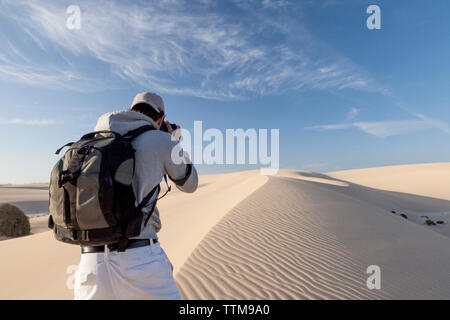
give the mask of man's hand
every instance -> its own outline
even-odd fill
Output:
[[[166,121],[166,124],[168,129],[168,133],[172,135],[177,141],[180,141],[181,137],[181,127],[177,125],[176,130],[173,130],[173,129],[169,121]]]

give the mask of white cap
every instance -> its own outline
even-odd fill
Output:
[[[140,103],[145,103],[149,105],[155,109],[158,113],[164,113],[165,108],[164,107],[164,103],[162,98],[158,95],[154,93],[148,92],[144,92],[136,95],[132,103],[131,108]]]

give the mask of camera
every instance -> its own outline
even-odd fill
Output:
[[[168,132],[168,128],[166,122],[167,121],[163,121],[163,122],[160,129],[161,131]],[[169,121],[169,124],[171,127],[174,132],[177,128],[178,127],[177,124],[171,123]]]

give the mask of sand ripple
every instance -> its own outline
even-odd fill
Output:
[[[217,224],[194,251],[177,275],[176,279],[184,298],[189,299],[353,299],[370,298],[374,299],[388,297],[377,292],[366,289],[366,267],[357,261],[339,241],[339,240],[324,227],[320,217],[301,205],[309,201],[308,196],[299,192],[297,183],[272,177],[269,182],[236,207]]]

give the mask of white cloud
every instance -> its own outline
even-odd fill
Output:
[[[350,128],[353,126],[350,124],[340,123],[338,124],[320,125],[313,126],[309,127],[307,127],[304,129],[311,130],[337,130]]]
[[[350,121],[354,119],[358,116],[359,112],[359,109],[355,108],[351,108],[351,110],[349,111],[347,115],[347,119],[345,120]]]
[[[426,123],[430,126],[442,130],[443,132],[450,133],[450,126],[447,124],[439,120],[433,119],[422,114],[416,113],[415,116],[422,120],[422,121]]]
[[[284,0],[263,0],[262,3],[263,8],[277,8],[282,7],[288,5],[288,2]]]
[[[430,124],[424,121],[420,120],[404,120],[400,121],[395,121],[373,122],[354,122],[352,125],[357,128],[366,133],[382,138],[419,131],[431,128],[434,128]]]
[[[352,107],[347,114],[345,122],[333,124],[319,125],[307,127],[304,129],[309,130],[338,130],[351,128],[354,125],[350,122],[353,120],[357,117],[359,113],[359,109]]]
[[[44,64],[33,62],[19,51],[19,49],[10,43],[10,50],[13,54],[8,56],[0,53],[0,78],[8,82],[18,82],[36,86],[45,86],[53,88],[66,88],[81,91],[93,91],[106,88],[107,86],[112,87],[113,85],[112,81],[90,78],[86,75],[79,72],[74,68],[67,69],[51,64]]]
[[[0,124],[9,125],[27,125],[25,126],[34,125],[52,125],[56,122],[52,119],[29,119],[15,118],[13,119],[0,119]]]
[[[238,18],[218,12],[209,1],[174,0],[138,2],[110,1],[77,1],[82,11],[82,21],[81,30],[70,30],[66,28],[65,7],[57,1],[36,2],[3,0],[2,14],[6,17],[43,52],[58,52],[65,63],[55,63],[49,57],[43,67],[23,52],[23,57],[18,57],[5,49],[4,55],[8,60],[0,60],[0,76],[17,79],[35,85],[57,85],[84,90],[116,85],[118,78],[162,93],[181,94],[220,99],[229,99],[311,88],[326,89],[364,88],[369,89],[375,86],[372,80],[348,60],[329,50],[322,50],[324,45],[308,33],[300,23],[287,26],[283,21],[273,20],[271,14],[263,15],[253,14],[254,9],[246,3],[246,15]],[[107,75],[80,69],[81,64],[94,62],[109,67],[111,74]],[[263,1],[263,6],[272,8],[285,6],[285,1]],[[268,34],[274,35],[271,40],[261,40]],[[319,53],[327,51],[330,55],[324,56]]]
[[[347,129],[356,128],[365,133],[381,138],[385,138],[398,135],[430,129],[437,129],[450,134],[450,129],[448,125],[442,122],[425,116],[421,114],[416,114],[416,119],[393,121],[358,121],[350,122],[358,115],[359,110],[353,107],[347,116],[347,121],[343,123],[320,125],[306,127],[305,130],[313,130],[330,131]]]

